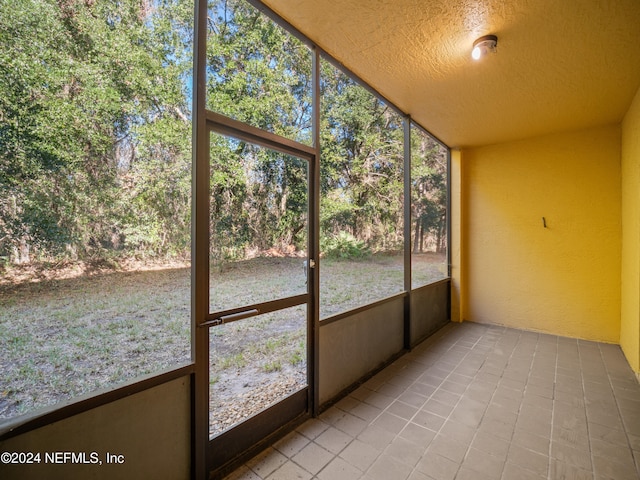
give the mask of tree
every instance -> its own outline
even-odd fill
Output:
[[[321,226],[323,236],[334,237],[342,231],[346,231],[373,249],[387,250],[400,247],[402,243],[403,163],[403,138],[402,121],[398,115],[365,89],[336,68],[324,63],[322,68],[321,107],[322,122],[321,133],[321,187],[322,191],[321,210]]]
[[[447,179],[446,150],[432,138],[414,127],[411,132],[412,152],[412,168],[411,181],[412,201],[411,210],[414,223],[412,227],[413,239],[413,253],[424,252],[425,248],[425,240],[429,239],[434,245],[435,251],[439,253],[446,250]]]
[[[207,68],[207,104],[210,109],[262,129],[305,143],[311,143],[310,103],[311,99],[311,53],[308,48],[246,2],[235,0],[209,2]],[[266,149],[217,135],[211,135],[211,254],[216,260],[242,258],[248,250],[262,251],[275,247],[294,245],[298,248],[306,248],[306,239],[303,235],[308,206],[306,190],[308,180],[305,162]]]
[[[185,72],[190,67],[188,26],[192,15],[183,2],[169,0],[152,4],[142,0],[115,2],[104,0],[8,0],[0,13],[0,201],[0,255],[14,262],[71,257],[87,259],[127,247],[133,252],[145,243],[139,240],[149,224],[174,225],[188,233],[189,192],[184,180],[189,178],[189,115],[185,90]],[[150,179],[165,170],[171,172],[173,185],[161,185],[162,201],[150,191]],[[180,191],[169,209],[164,201],[171,186]],[[147,236],[146,240],[161,248],[164,240]],[[185,232],[175,233],[184,243]]]

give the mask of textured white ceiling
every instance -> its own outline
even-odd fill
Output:
[[[550,133],[620,122],[640,84],[640,0],[263,0],[267,5],[449,146],[462,147],[492,144]],[[477,62],[469,57],[473,41],[485,33],[498,35],[498,52]]]

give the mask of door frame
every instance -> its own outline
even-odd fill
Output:
[[[313,145],[309,146],[251,126],[206,109],[206,60],[208,4],[206,0],[194,0],[193,115],[192,244],[192,359],[196,367],[192,377],[192,477],[199,480],[209,478],[210,474],[236,463],[243,455],[241,446],[234,448],[232,454],[219,456],[215,441],[209,439],[209,326],[219,321],[209,310],[209,279],[210,177],[211,171],[209,153],[210,132],[214,132],[308,160],[308,260],[317,266],[308,270],[307,311],[307,387],[254,417],[261,427],[250,430],[251,440],[257,442],[268,440],[270,425],[297,421],[288,412],[304,404],[306,408],[305,418],[318,415],[319,323],[319,213],[320,194],[319,149],[320,51],[314,46],[310,46],[312,57],[312,130]],[[218,436],[226,439],[225,448],[234,446],[236,437],[249,434],[245,427],[240,426]],[[284,303],[272,305],[274,310],[284,307],[292,299],[284,299]]]
[[[317,152],[314,148],[243,123],[214,112],[206,111],[207,143],[212,132],[221,135],[292,156],[307,162],[307,258],[309,263],[307,287],[306,293],[276,299],[258,304],[209,313],[209,291],[199,293],[207,298],[198,298],[199,302],[206,302],[207,312],[195,328],[204,332],[208,343],[210,339],[209,329],[225,323],[248,319],[255,316],[296,306],[306,305],[307,345],[307,385],[303,388],[209,440],[206,455],[207,471],[216,472],[233,463],[254,446],[263,443],[289,424],[309,417],[313,412],[315,393],[314,382],[315,376],[315,341],[317,326],[315,313],[317,302],[311,300],[316,296],[318,252],[313,220],[317,215],[313,199],[316,192],[313,186],[317,164]],[[209,375],[210,364],[207,358],[205,378],[199,378],[196,387],[206,389],[210,396]],[[206,270],[209,276],[209,258],[204,262],[199,262],[194,268]],[[209,425],[208,401],[206,417],[199,419]],[[207,234],[206,245],[209,252],[209,235]],[[210,208],[208,195],[206,209]],[[212,348],[208,345],[207,352]]]

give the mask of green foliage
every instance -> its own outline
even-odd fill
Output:
[[[242,352],[237,353],[223,358],[220,365],[220,369],[224,370],[231,368],[239,369],[244,367],[247,365],[247,361],[244,356]]]
[[[311,52],[306,46],[243,0],[211,0],[209,4],[209,23],[207,60],[208,108],[249,124],[306,143],[311,143],[311,89],[310,85],[311,71]]]
[[[192,13],[184,1],[172,0],[151,5],[142,0],[108,1],[7,0],[0,12],[0,198],[0,255],[17,262],[43,259],[104,257],[111,251],[169,251],[189,237],[189,227],[189,139],[190,124],[183,78],[190,65],[190,20]],[[159,225],[163,235],[150,236],[150,230]]]
[[[311,55],[309,49],[265,17],[243,0],[209,1],[209,23],[207,61],[208,105],[211,109],[263,129],[300,141],[310,143],[310,87]],[[274,248],[306,249],[307,199],[307,166],[305,161],[218,135],[211,135],[211,255],[215,262],[243,258],[249,250],[261,252]]]
[[[296,347],[289,355],[289,364],[295,367],[295,366],[303,364],[306,360],[305,354],[306,348],[305,341],[301,339],[298,343]]]
[[[354,236],[341,230],[336,236],[330,237],[321,237],[321,250],[326,258],[343,259],[354,259],[366,257],[371,253],[364,242],[355,238]]]
[[[401,118],[364,88],[324,61],[322,65],[321,106],[322,123],[321,128],[321,235],[328,238],[337,238],[340,231],[347,231],[373,251],[392,249],[402,244],[403,206],[403,131]]]
[[[411,133],[412,151],[412,169],[411,176],[413,248],[414,252],[425,250],[425,241],[430,241],[435,247],[436,252],[444,251],[446,247],[446,230],[447,196],[446,184],[447,178],[446,150],[426,134],[414,128]]]
[[[263,369],[265,373],[269,373],[276,372],[282,370],[282,364],[280,360],[275,360],[266,363],[263,365]]]
[[[306,249],[307,183],[307,165],[305,161],[262,148],[213,135],[210,155],[212,166],[211,191],[211,255],[214,261],[232,259],[231,252],[243,259],[244,251],[250,248],[262,251],[275,247],[298,246]]]
[[[88,260],[134,256],[140,258],[184,255],[190,247],[191,150],[190,84],[193,3],[189,0],[121,0],[6,0],[0,10],[0,260],[4,263],[73,259]],[[324,256],[350,259],[373,252],[398,249],[403,243],[403,121],[398,114],[338,69],[323,61],[321,65],[320,231]],[[244,0],[212,0],[208,2],[207,108],[296,141],[311,145],[311,51]],[[307,249],[309,167],[306,161],[213,133],[210,138],[210,253],[214,262],[243,259],[275,248],[288,252]],[[420,249],[426,239],[443,248],[446,220],[446,171],[442,149],[428,137],[412,134],[412,204],[414,245]]]

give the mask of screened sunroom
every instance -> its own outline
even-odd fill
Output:
[[[611,6],[596,2],[377,2],[289,2],[285,0],[61,2],[17,1],[2,13],[1,131],[0,270],[0,430],[1,478],[227,478],[231,479],[350,478],[638,478],[640,461],[640,299],[639,295],[640,81],[640,7],[631,0]]]

